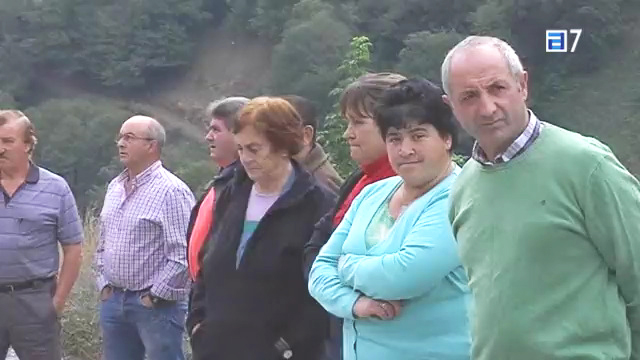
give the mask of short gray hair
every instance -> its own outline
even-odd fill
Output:
[[[214,101],[207,106],[206,114],[209,120],[214,117],[222,119],[228,129],[231,129],[234,121],[242,108],[251,100],[247,98],[239,96],[233,96],[220,99]]]
[[[524,73],[524,68],[519,57],[513,48],[506,42],[498,38],[489,36],[469,36],[456,45],[449,51],[444,60],[441,67],[441,75],[444,92],[450,94],[449,80],[452,58],[459,50],[468,49],[484,46],[492,46],[497,49],[504,58],[511,74],[516,78]]]
[[[163,126],[156,120],[152,119],[149,123],[148,134],[149,138],[157,142],[159,152],[161,152],[164,145],[166,141],[166,132]]]

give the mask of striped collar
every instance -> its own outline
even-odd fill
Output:
[[[484,165],[489,166],[493,166],[497,164],[506,163],[519,155],[527,149],[535,140],[538,137],[542,123],[531,110],[528,110],[529,116],[529,121],[525,129],[503,153],[498,155],[494,160],[489,160],[486,154],[476,141],[474,144],[472,152],[472,158]]]

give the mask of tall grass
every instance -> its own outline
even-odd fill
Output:
[[[95,276],[92,270],[92,263],[99,235],[98,222],[95,216],[88,212],[84,219],[85,241],[83,248],[83,261],[79,277],[67,302],[66,308],[61,319],[62,329],[62,342],[65,355],[71,358],[85,360],[99,360],[101,356],[101,336],[99,326],[99,310],[98,295],[95,284]]]

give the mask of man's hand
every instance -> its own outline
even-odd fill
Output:
[[[142,305],[148,308],[154,308],[154,304],[153,299],[152,299],[150,294],[145,294],[140,297],[140,302],[141,300]]]
[[[53,296],[53,303],[55,311],[58,316],[62,315],[62,314],[64,310],[66,299],[63,298],[57,294]]]
[[[111,295],[112,295],[113,291],[112,287],[107,285],[101,290],[100,295],[100,300],[103,301],[107,300]]]
[[[359,318],[376,317],[385,320],[391,320],[400,314],[402,307],[401,301],[387,301],[375,300],[365,296],[361,296],[354,305],[353,310],[354,315]]]

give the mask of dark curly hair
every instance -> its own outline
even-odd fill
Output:
[[[451,109],[442,99],[443,91],[440,87],[428,80],[421,78],[413,78],[402,80],[385,91],[379,104],[374,110],[374,119],[380,129],[382,135],[385,139],[390,128],[402,129],[411,124],[432,124],[442,137],[450,136],[452,141],[452,149],[457,146],[458,136],[458,129],[455,123]]]

